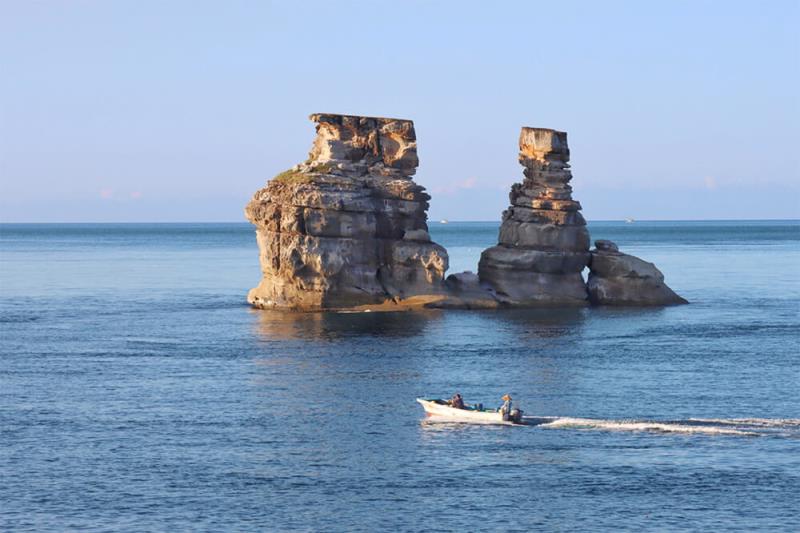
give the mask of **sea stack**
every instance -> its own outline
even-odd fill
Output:
[[[572,199],[570,181],[572,177],[569,165],[569,151],[566,133],[550,129],[523,127],[519,139],[519,160],[524,168],[525,180],[512,186],[510,194],[510,207],[503,212],[498,244],[482,252],[478,271],[480,281],[493,289],[495,297],[504,305],[525,307],[546,305],[563,306],[584,305],[588,303],[588,294],[581,272],[589,262],[589,236],[579,202]]]
[[[587,286],[591,302],[596,305],[640,306],[663,306],[685,304],[689,302],[678,295],[664,283],[664,276],[656,266],[637,257],[622,253],[614,242],[606,240],[597,240],[591,253],[590,270]]]
[[[316,123],[317,134],[307,160],[270,180],[267,186],[257,192],[245,209],[246,217],[255,225],[263,277],[258,286],[249,292],[248,301],[256,307],[304,310],[344,309],[377,306],[418,306],[441,297],[444,290],[443,276],[449,264],[445,248],[431,242],[426,222],[429,196],[412,178],[418,164],[415,129],[411,120],[331,114],[313,114],[309,118]]]

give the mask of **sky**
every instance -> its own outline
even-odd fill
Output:
[[[432,220],[497,220],[507,205],[510,185],[523,178],[517,157],[520,126],[547,127],[569,132],[574,195],[588,220],[751,219],[800,218],[800,1],[546,1],[512,2],[429,1],[307,2],[228,1],[0,0],[0,222],[139,222],[244,221],[243,206],[269,178],[305,159],[315,134],[309,113],[324,112],[414,119],[421,162],[415,177],[433,196],[429,213]]]

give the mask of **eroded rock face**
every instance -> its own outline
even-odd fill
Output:
[[[590,272],[587,285],[591,302],[596,305],[645,306],[659,306],[683,304],[689,303],[673,291],[664,282],[664,276],[655,265],[636,257],[619,252],[617,245],[611,241],[599,240],[595,242],[596,248],[591,251]]]
[[[664,284],[664,277],[653,264],[620,252],[615,242],[596,240],[596,249],[589,252],[589,236],[579,203],[572,199],[571,176],[566,133],[541,128],[523,128],[518,141],[525,179],[511,187],[509,208],[504,212],[497,245],[482,251],[477,275],[471,272],[452,274],[443,280],[449,262],[446,250],[432,241],[426,224],[429,195],[411,179],[418,164],[414,126],[410,120],[326,114],[314,114],[317,132],[308,160],[275,177],[253,197],[245,210],[247,218],[255,225],[263,277],[259,285],[248,293],[248,301],[256,307],[304,310],[347,309],[385,310],[419,307],[490,309],[501,307],[573,306],[586,304],[648,306],[688,303]],[[591,261],[588,285],[583,282],[582,271]]]
[[[581,273],[589,261],[589,236],[584,219],[580,213],[581,205],[572,199],[570,181],[572,177],[569,167],[569,152],[566,133],[548,129],[523,127],[519,141],[519,160],[525,169],[523,183],[513,184],[510,194],[510,207],[504,212],[497,245],[483,251],[479,265],[479,279],[494,290],[496,298],[506,305],[515,306],[560,305],[584,305],[588,302],[586,288]]]
[[[263,279],[248,295],[248,301],[256,307],[306,310],[351,308],[379,304],[398,304],[410,298],[435,299],[444,291],[443,276],[448,266],[448,256],[444,248],[430,241],[426,221],[429,195],[411,179],[418,164],[414,126],[410,120],[326,114],[313,114],[310,118],[317,123],[317,135],[307,161],[277,176],[255,195],[244,211],[256,228]]]
[[[463,309],[495,309],[501,306],[501,302],[496,298],[492,289],[486,284],[481,282],[477,274],[471,271],[466,271],[460,273],[450,274],[445,281],[447,292],[447,298],[430,303],[428,307]]]

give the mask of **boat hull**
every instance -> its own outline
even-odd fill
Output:
[[[482,411],[471,409],[458,409],[442,403],[438,403],[434,400],[417,398],[417,402],[421,404],[427,416],[437,420],[444,421],[485,424],[511,424],[511,422],[504,420],[502,414],[496,411]]]

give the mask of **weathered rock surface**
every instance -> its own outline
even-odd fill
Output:
[[[609,240],[600,239],[595,241],[595,246],[598,251],[618,252],[619,250],[617,244]]]
[[[483,251],[479,265],[479,279],[494,290],[497,298],[505,305],[514,306],[558,305],[584,305],[588,303],[587,292],[581,273],[589,261],[589,236],[584,219],[580,213],[581,205],[572,199],[570,181],[572,177],[569,167],[569,152],[566,133],[548,129],[523,127],[519,140],[519,160],[525,169],[523,182],[512,185],[510,196],[510,207],[504,212],[497,245]]]
[[[440,298],[444,290],[443,276],[448,266],[448,256],[444,248],[430,241],[426,222],[429,197],[411,178],[418,164],[414,126],[410,120],[326,114],[313,114],[310,118],[317,123],[317,135],[307,161],[277,176],[255,194],[245,210],[247,218],[255,225],[263,277],[259,285],[248,293],[248,301],[256,307],[306,310],[353,308],[368,305],[396,305],[413,298],[415,304]]]
[[[496,309],[501,305],[492,288],[480,281],[478,275],[471,271],[448,275],[445,281],[448,297],[428,304],[428,307],[466,309]]]
[[[659,306],[683,304],[689,303],[673,291],[664,282],[664,276],[653,264],[636,257],[619,252],[618,246],[611,241],[599,240],[595,242],[596,248],[591,251],[590,270],[587,286],[591,302],[596,305],[645,306]]]
[[[468,271],[443,278],[448,266],[447,250],[432,241],[426,224],[429,195],[412,178],[418,164],[414,126],[410,120],[327,114],[310,115],[318,131],[307,160],[275,177],[253,196],[244,213],[255,226],[263,276],[260,284],[249,292],[248,301],[256,307],[302,310],[352,309],[386,310],[424,307],[475,309],[514,307],[604,305],[654,306],[688,303],[665,285],[662,273],[652,264],[621,252],[612,241],[598,240],[590,254],[589,236],[579,203],[573,200],[566,133],[548,129],[523,128],[519,140],[519,161],[523,166],[525,179],[511,187],[509,208],[504,212],[497,245],[482,251],[477,274]],[[588,286],[583,282],[582,271],[590,264]]]

